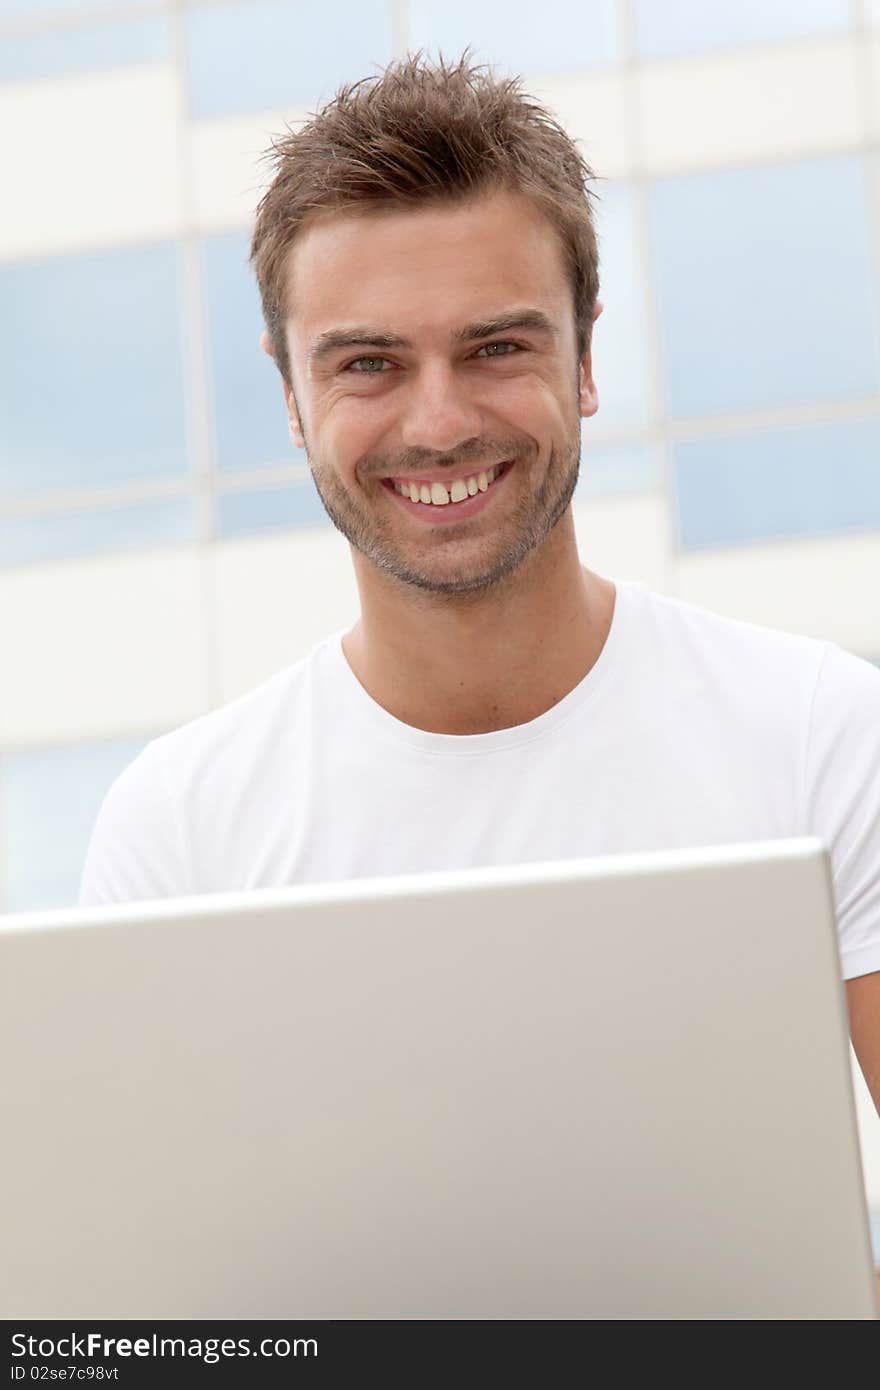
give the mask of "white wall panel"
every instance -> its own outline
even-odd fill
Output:
[[[0,219],[0,258],[29,257],[95,247],[118,246],[176,235],[180,221],[180,91],[175,68],[163,65],[116,70],[0,87],[0,187],[4,188],[3,215]]]
[[[855,39],[840,39],[786,46],[765,50],[652,63],[643,65],[635,82],[639,112],[639,135],[645,167],[653,173],[735,164],[846,148],[859,141],[863,132]]]
[[[642,493],[633,495],[585,499],[572,504],[580,560],[590,569],[606,577],[638,580],[667,593],[671,580],[670,528],[668,506],[665,496],[655,493]]]
[[[866,658],[880,657],[880,533],[847,537],[824,537],[774,544],[759,544],[678,556],[674,566],[676,589],[681,597],[715,611],[769,627],[833,641]]]
[[[868,117],[870,127],[869,134],[875,142],[880,138],[880,32],[876,32],[866,39],[867,51],[865,57]]]
[[[304,113],[287,111],[232,117],[194,123],[191,128],[194,208],[197,221],[204,231],[218,231],[251,226],[256,206],[274,174],[271,162],[262,162],[262,156],[270,150],[272,139],[284,134],[286,125],[297,125],[304,117]]]
[[[109,737],[180,724],[207,709],[204,617],[198,551],[195,547],[157,550],[132,556],[101,557],[83,561],[5,571],[0,576],[0,648],[3,654],[2,696],[0,700],[0,746],[72,742],[94,737]]]
[[[204,556],[216,628],[217,690],[212,694],[213,704],[226,703],[306,654],[316,643],[335,629],[353,624],[359,613],[359,603],[348,543],[333,529],[293,531],[219,542]]]
[[[604,177],[627,177],[632,171],[632,161],[627,110],[627,85],[631,79],[624,73],[613,71],[591,73],[528,77],[524,84],[527,90],[547,105],[566,130],[578,143],[583,156],[596,173]]]

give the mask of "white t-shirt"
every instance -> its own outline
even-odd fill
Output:
[[[650,590],[640,582],[618,580],[613,623],[598,661],[578,685],[547,712],[520,726],[473,736],[423,732],[396,719],[369,696],[346,662],[339,630],[251,692],[152,741],[112,785],[97,815],[79,893],[82,905],[427,871],[816,834],[830,847],[844,979],[880,970],[880,670],[833,644],[732,620]]]

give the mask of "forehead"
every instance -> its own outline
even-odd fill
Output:
[[[528,199],[516,193],[496,192],[465,202],[428,204],[411,209],[398,208],[322,214],[302,230],[288,257],[286,277],[289,333],[302,344],[339,323],[376,323],[399,329],[404,322],[409,332],[449,331],[487,308],[496,311],[508,303],[538,305],[554,318],[565,315],[571,296],[561,238],[555,227]]]

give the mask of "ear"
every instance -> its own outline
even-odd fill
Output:
[[[599,403],[598,395],[592,375],[592,325],[590,339],[579,367],[579,391],[580,415],[585,418],[594,415],[598,409]],[[597,299],[592,318],[593,325],[597,321],[605,306]]]
[[[282,377],[282,383],[287,411],[289,435],[293,444],[300,449],[306,449],[299,414],[293,393],[286,381]],[[260,346],[265,353],[275,360],[268,333],[264,328],[260,338]]]

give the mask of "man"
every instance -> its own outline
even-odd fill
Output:
[[[566,134],[518,88],[464,64],[431,66],[416,57],[345,90],[302,129],[276,142],[277,174],[259,206],[251,251],[267,326],[261,342],[280,370],[292,441],[305,449],[324,507],[349,542],[361,601],[360,620],[249,694],[152,742],[107,793],[92,837],[80,897],[83,904],[405,872],[815,834],[831,849],[841,948],[855,1051],[880,1110],[880,671],[831,644],[725,619],[627,581],[612,582],[579,563],[570,504],[578,476],[581,420],[597,412],[590,333],[598,313],[598,261],[584,163]]]

